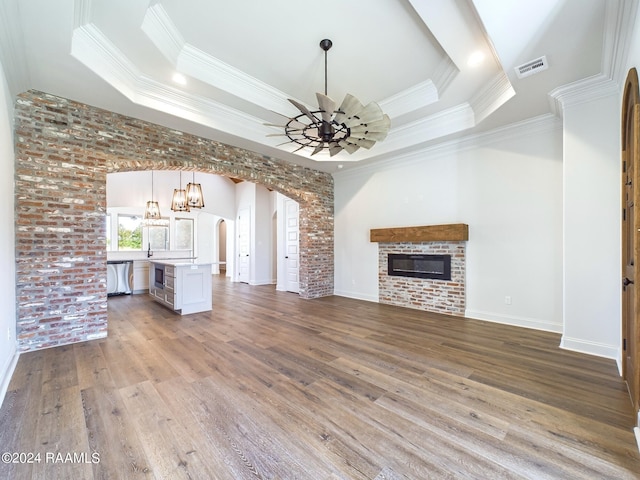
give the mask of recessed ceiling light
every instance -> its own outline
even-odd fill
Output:
[[[469,58],[467,63],[469,67],[476,67],[483,63],[485,56],[484,52],[480,51],[475,51],[477,52],[472,53]]]
[[[173,77],[172,78],[174,82],[179,84],[182,85],[186,85],[187,81],[185,76],[179,73],[174,73]]]

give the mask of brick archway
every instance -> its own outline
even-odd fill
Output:
[[[300,205],[300,294],[305,299],[333,294],[333,180],[331,175],[231,146],[40,92],[30,91],[18,96],[15,112],[16,166],[16,248],[18,339],[21,352],[106,336],[106,260],[104,216],[106,211],[106,174],[113,172],[153,169],[185,169],[233,177],[264,185],[298,201]]]

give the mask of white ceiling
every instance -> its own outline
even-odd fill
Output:
[[[614,75],[611,64],[623,2],[602,0],[322,0],[28,0],[0,0],[0,56],[13,94],[32,88],[326,171],[386,159],[445,140],[555,112],[552,92],[575,82],[611,79]],[[348,92],[365,104],[375,100],[391,118],[392,128],[386,140],[352,155],[344,151],[332,158],[322,153],[312,157],[306,149],[293,154],[291,145],[275,146],[285,139],[266,136],[281,131],[264,123],[283,123],[286,117],[300,114],[286,99],[291,98],[316,108],[315,93],[324,91],[324,53],[318,45],[324,37],[334,41],[328,56],[328,95],[339,103]],[[550,68],[535,75],[519,80],[513,68],[545,54]],[[469,59],[479,51],[485,58],[479,65],[469,65]],[[185,76],[184,86],[172,80],[177,71]]]

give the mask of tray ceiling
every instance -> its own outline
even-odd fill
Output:
[[[451,138],[552,113],[554,105],[548,94],[560,87],[591,78],[609,79],[611,73],[604,64],[611,46],[606,42],[621,8],[605,0],[530,0],[512,3],[487,0],[386,0],[325,0],[321,3],[296,0],[253,1],[171,0],[145,1],[117,0],[31,1],[6,0],[1,7],[0,53],[12,93],[36,89],[323,170],[386,159]],[[280,131],[264,123],[285,123],[285,118],[300,113],[286,99],[291,98],[316,109],[315,93],[324,90],[324,54],[318,45],[322,38],[331,38],[334,47],[328,52],[328,95],[339,103],[348,92],[365,103],[376,101],[391,118],[392,127],[386,140],[352,155],[343,152],[331,158],[323,153],[310,157],[310,149],[291,153],[292,145],[277,146],[284,139],[266,136]],[[530,77],[518,79],[515,67],[545,54],[550,68]],[[182,75],[183,83],[175,81],[175,73]]]

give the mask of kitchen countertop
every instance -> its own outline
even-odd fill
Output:
[[[155,260],[151,259],[147,260],[151,263],[174,266],[176,267],[181,266],[207,265],[211,265],[213,262],[198,262],[196,258],[184,258],[180,259],[159,259]]]

